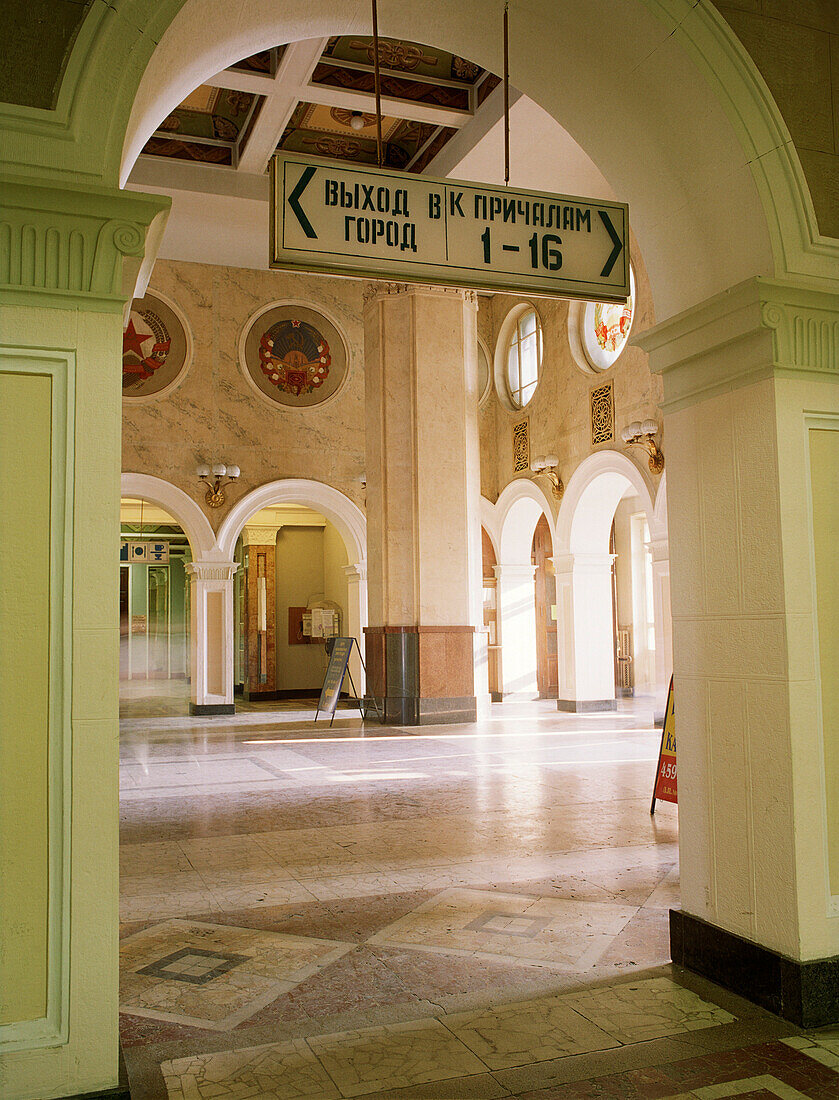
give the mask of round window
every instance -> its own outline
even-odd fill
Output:
[[[519,409],[527,405],[533,396],[537,387],[542,356],[542,331],[540,323],[534,308],[530,307],[520,313],[508,338],[505,382],[509,400],[513,407]]]
[[[580,341],[586,358],[591,367],[598,371],[605,371],[613,365],[621,354],[628,339],[633,319],[635,288],[634,272],[630,266],[630,296],[625,304],[619,303],[615,304],[588,302],[580,312]]]

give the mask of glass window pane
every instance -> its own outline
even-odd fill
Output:
[[[518,366],[518,345],[514,343],[510,348],[508,354],[507,376],[508,380],[508,387],[512,397],[519,387]]]
[[[535,311],[530,310],[520,320],[519,325],[522,336],[526,336],[536,331],[536,316]]]
[[[537,361],[535,340],[531,338],[521,348],[521,380],[523,385],[526,384],[535,383],[538,379],[538,361]]]
[[[527,404],[530,400],[535,392],[536,382],[534,382],[526,386],[523,386],[520,394],[519,403],[521,407]]]

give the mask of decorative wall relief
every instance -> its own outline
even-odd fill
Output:
[[[596,446],[614,440],[614,406],[613,383],[611,381],[590,391],[591,422],[591,445]]]
[[[347,376],[347,356],[343,338],[333,324],[321,314],[300,304],[289,303],[269,306],[258,313],[247,325],[240,346],[240,362],[246,378],[259,395],[275,404],[290,407],[309,407],[321,404],[336,394]]]
[[[182,379],[191,358],[191,338],[186,320],[171,301],[154,292],[149,292],[143,298],[133,301],[128,322],[123,335],[123,369],[122,383],[123,397],[129,399],[159,397],[168,392]]]
[[[525,419],[512,425],[513,451],[513,473],[529,473],[530,469],[529,419]]]

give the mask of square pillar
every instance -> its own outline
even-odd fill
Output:
[[[504,695],[515,692],[537,693],[537,681],[536,675],[537,663],[536,630],[535,565],[495,565],[494,570],[497,581],[496,595],[497,599],[498,633],[502,656],[502,690]]]
[[[577,713],[616,710],[617,705],[615,695],[615,657],[612,588],[613,555],[609,554],[573,554],[554,558],[557,588],[558,646],[560,657],[558,710]]]
[[[384,700],[387,719],[403,724],[475,720],[474,635],[479,626],[481,561],[479,457],[477,442],[477,299],[472,291],[383,283],[370,285],[365,295],[365,351],[369,624],[366,635],[369,688]]]
[[[277,697],[276,639],[276,540],[278,527],[251,527],[246,525],[242,532],[244,544],[244,627],[245,641],[244,698],[248,700],[261,698],[272,699]]]
[[[837,500],[839,468],[839,295],[758,277],[655,327],[637,340],[664,378],[673,618],[674,691],[678,748],[682,909],[671,914],[671,947],[674,961],[695,970],[805,1027],[839,1021],[839,695],[836,690],[839,634]]]
[[[0,455],[8,475],[0,488],[3,535],[0,546],[0,904],[0,1094],[7,1100],[102,1094],[119,1089],[118,1000],[118,569],[121,421],[121,354],[123,311],[133,293],[150,230],[170,200],[98,187],[76,188],[15,179],[1,179],[6,263],[0,278]]]
[[[191,688],[190,715],[228,715],[235,713],[234,691],[233,576],[239,565],[234,562],[196,561],[185,565],[191,588]]]

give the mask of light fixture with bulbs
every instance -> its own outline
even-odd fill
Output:
[[[358,111],[353,111],[350,116],[349,125],[352,130],[358,132],[364,129],[366,124],[363,114]]]
[[[210,508],[220,508],[225,502],[224,485],[236,480],[240,475],[240,468],[236,465],[227,465],[223,463],[216,463],[212,464],[200,463],[196,469],[196,474],[200,482],[208,487],[204,498]]]
[[[564,486],[562,481],[555,471],[558,466],[559,460],[555,454],[535,457],[531,463],[531,470],[535,476],[543,475],[551,482],[553,495],[558,501],[564,493]]]
[[[659,430],[658,423],[650,418],[642,422],[634,422],[626,426],[621,433],[622,439],[627,446],[636,445],[645,447],[649,454],[649,468],[651,472],[658,474],[664,470],[664,455],[653,438]]]

